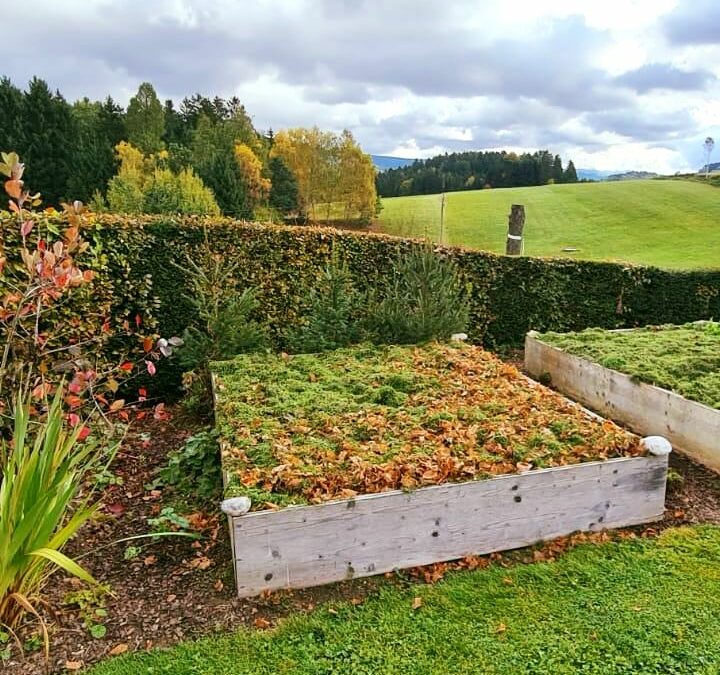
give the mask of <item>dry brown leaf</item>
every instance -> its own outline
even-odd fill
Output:
[[[146,566],[151,566],[157,563],[157,556],[153,555],[149,556],[145,557],[143,561]]]
[[[501,622],[496,628],[495,627],[494,633],[498,634],[503,633],[507,630],[507,628],[506,624]]]
[[[65,669],[73,671],[81,669],[83,665],[83,661],[73,661],[69,660],[65,662]]]
[[[419,609],[422,606],[423,602],[422,597],[418,596],[416,596],[413,601],[412,605],[412,609],[415,610]]]
[[[269,628],[271,625],[271,621],[261,617],[257,617],[253,623],[255,628],[262,630]]]
[[[212,564],[212,560],[206,556],[201,556],[193,559],[188,562],[189,566],[196,569],[201,570],[205,570],[209,568]]]
[[[129,647],[127,643],[119,643],[109,650],[109,655],[116,656],[124,653],[128,651]]]

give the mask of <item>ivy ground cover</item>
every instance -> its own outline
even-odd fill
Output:
[[[216,392],[216,421],[222,441],[228,496],[248,495],[255,509],[313,503],[394,489],[409,489],[447,482],[459,482],[532,469],[643,454],[638,438],[610,422],[593,418],[561,396],[527,379],[514,367],[475,346],[430,344],[422,347],[380,347],[366,345],[319,354],[295,355],[247,355],[212,365]]]
[[[542,341],[570,353],[598,363],[604,367],[619,371],[647,383],[673,391],[687,398],[715,408],[720,408],[720,324],[713,322],[699,322],[678,326],[649,327],[624,331],[610,331],[593,329],[572,333],[546,333],[539,336]]]

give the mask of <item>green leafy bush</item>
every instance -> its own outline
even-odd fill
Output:
[[[197,433],[187,440],[182,448],[170,455],[166,466],[160,471],[159,478],[165,484],[174,486],[182,491],[195,495],[203,499],[210,500],[217,498],[222,492],[222,479],[220,459],[220,452],[216,430],[211,429]]]

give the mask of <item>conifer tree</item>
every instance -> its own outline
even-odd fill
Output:
[[[162,138],[165,130],[165,113],[152,84],[145,82],[140,85],[136,95],[130,99],[126,115],[127,139],[130,143],[145,153],[154,153],[160,151],[164,146]]]

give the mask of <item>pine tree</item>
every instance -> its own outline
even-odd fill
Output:
[[[165,103],[163,111],[164,117],[164,133],[162,139],[166,147],[173,145],[185,145],[189,142],[190,136],[190,130],[186,125],[181,114],[175,110],[174,105],[172,100],[168,99]]]
[[[103,103],[90,101],[86,98],[72,105],[72,115],[74,120],[76,133],[72,156],[72,171],[68,181],[67,192],[69,198],[89,202],[95,193],[104,195],[108,182],[117,171],[117,163],[114,148],[124,135],[124,127],[121,108],[109,98]]]
[[[76,135],[76,126],[73,119],[70,106],[58,92],[52,94],[46,82],[34,77],[30,82],[23,101],[24,147],[18,148],[24,161],[28,166],[25,176],[31,185],[42,194],[44,205],[58,206],[60,202],[68,197],[67,191],[73,157],[73,151]]]
[[[285,215],[297,212],[299,208],[298,197],[298,188],[295,176],[280,157],[272,157],[269,162],[269,168],[271,179],[271,186],[269,198],[270,206],[276,209]]]
[[[257,138],[252,127],[247,127],[249,121],[237,116],[226,121],[216,122],[202,114],[193,135],[192,148],[192,166],[207,187],[211,189],[223,214],[237,218],[250,219],[253,215],[253,201],[242,179],[241,173],[235,157],[235,147],[237,143],[257,143]]]
[[[23,92],[12,84],[9,78],[3,77],[0,81],[0,142],[2,146],[0,150],[6,152],[15,151],[22,153],[25,146],[23,115]]]
[[[562,160],[560,156],[556,154],[553,162],[552,177],[555,183],[559,183],[563,182],[564,178],[564,174],[562,164]]]
[[[154,153],[160,151],[164,146],[162,140],[165,128],[165,113],[152,84],[145,82],[140,85],[136,95],[130,99],[126,116],[126,122],[128,141],[145,153]]]
[[[563,182],[568,183],[574,183],[578,182],[578,178],[576,170],[573,161],[569,160],[566,168],[564,174],[564,178]]]

